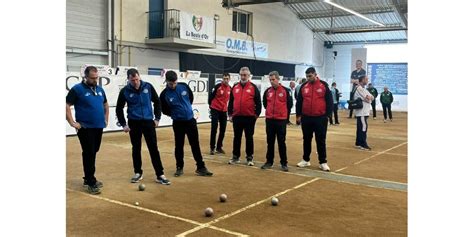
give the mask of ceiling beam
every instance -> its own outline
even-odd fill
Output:
[[[284,3],[286,5],[299,4],[303,3],[316,2],[316,3],[323,2],[323,0],[299,0],[293,1],[289,0],[285,0]]]
[[[392,3],[394,7],[394,9],[402,20],[403,24],[404,27],[408,27],[408,26],[407,17],[406,19],[405,14],[408,12],[406,11],[402,11],[401,7],[398,1],[399,0],[392,0]]]
[[[307,19],[324,18],[336,17],[353,16],[353,14],[342,11],[339,11],[333,14],[330,10],[328,11],[321,11],[303,12],[298,14],[299,19],[303,20]],[[392,13],[395,11],[394,9],[389,7],[384,7],[386,8],[370,9],[362,10],[358,10],[356,11],[363,15],[372,14]]]
[[[317,29],[313,30],[313,32],[330,34],[351,33],[362,33],[373,32],[394,31],[404,31],[408,30],[407,28],[398,26],[399,27],[395,27],[391,26],[389,27],[379,27],[373,28],[375,27],[363,28],[338,28],[328,29],[330,28],[322,29]]]

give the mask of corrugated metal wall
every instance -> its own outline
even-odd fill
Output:
[[[108,19],[108,0],[66,0],[66,47],[69,49],[85,49],[95,51],[107,52]],[[67,53],[66,58],[67,69],[75,68],[79,65],[88,64],[107,64],[107,56],[97,55],[90,55],[84,54],[83,56],[72,53]]]

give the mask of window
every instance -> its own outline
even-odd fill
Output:
[[[246,13],[235,11],[233,11],[232,30],[238,32],[244,33],[248,35],[251,35],[251,23],[252,17],[251,13]]]

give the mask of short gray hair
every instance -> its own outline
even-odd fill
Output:
[[[251,73],[248,67],[242,67],[239,72],[240,73],[242,73],[244,71],[248,71],[250,76]]]
[[[278,71],[272,71],[269,73],[269,77],[274,76],[279,80],[280,80],[280,77]]]

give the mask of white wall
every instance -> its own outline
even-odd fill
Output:
[[[281,3],[263,4],[243,6],[237,8],[253,13],[253,30],[254,40],[258,42],[267,43],[269,52],[269,60],[273,60],[299,63],[314,64],[313,56],[315,52],[313,49],[313,34],[295,15],[291,10],[287,8]],[[232,31],[232,10],[228,10],[222,7],[221,0],[201,0],[198,5],[196,0],[168,0],[168,9],[176,9],[200,15],[212,17],[217,13],[220,17],[217,26],[217,35],[241,39],[251,40],[251,38],[245,34]]]
[[[355,69],[350,67],[352,66],[351,58],[351,52],[352,48],[358,48],[367,47],[367,63],[401,62],[408,62],[407,54],[408,55],[406,44],[389,44],[371,45],[355,44],[353,45],[335,45],[330,49],[324,49],[324,66],[321,73],[323,79],[329,83],[336,82],[340,91],[342,92],[342,96],[341,100],[348,100],[350,92],[350,77],[351,71]],[[394,101],[392,105],[392,111],[407,111],[408,109],[407,95],[394,95]],[[378,96],[377,101],[377,109],[381,111],[382,107]],[[337,51],[335,63],[333,57],[333,51]]]

